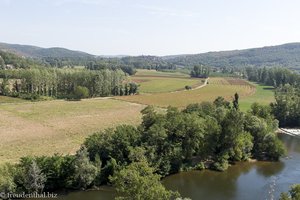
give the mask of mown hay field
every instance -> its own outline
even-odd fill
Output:
[[[185,78],[165,77],[151,77],[153,76],[146,77],[134,76],[130,78],[132,79],[131,80],[139,84],[139,92],[142,93],[156,93],[169,92],[181,90],[185,90],[185,86],[197,87],[196,86],[202,83],[202,80],[197,78],[191,79],[193,78]]]
[[[187,74],[186,74],[179,72],[165,72],[153,70],[142,69],[138,69],[136,74],[134,75],[137,76],[150,76],[167,77],[176,77],[181,78],[185,77],[187,78],[191,77]]]
[[[102,98],[88,99],[80,101],[69,101],[59,100],[40,102],[24,102],[4,103],[0,104],[0,163],[5,162],[16,162],[21,156],[36,155],[52,155],[56,153],[64,154],[73,153],[78,149],[86,137],[91,134],[109,127],[113,127],[120,124],[131,124],[135,125],[140,123],[141,119],[140,111],[145,107],[142,105]],[[15,99],[9,100],[7,96],[6,101],[15,101]]]
[[[228,78],[209,78],[208,85],[202,88],[193,90],[164,93],[137,95],[130,96],[116,97],[121,100],[143,104],[149,105],[153,105],[162,107],[173,106],[182,108],[192,103],[199,103],[204,101],[208,101],[212,102],[214,100],[219,96],[223,96],[226,100],[231,101],[233,96],[236,92],[239,94],[241,101],[255,94],[256,90],[256,85],[254,85],[245,80],[240,79]]]

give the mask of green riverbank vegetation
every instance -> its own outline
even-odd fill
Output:
[[[275,133],[278,127],[278,122],[271,114],[269,107],[256,104],[246,113],[239,111],[238,93],[232,103],[228,102],[222,97],[217,98],[213,103],[205,102],[198,104],[192,104],[181,110],[170,106],[165,113],[157,113],[153,107],[149,106],[142,110],[142,121],[139,126],[121,125],[94,134],[88,137],[75,155],[60,155],[33,157],[24,157],[16,164],[4,164],[0,170],[0,190],[6,192],[30,192],[53,191],[64,189],[84,189],[97,187],[104,184],[113,185],[118,192],[119,199],[141,199],[146,196],[150,199],[173,199],[179,197],[178,193],[166,190],[160,183],[160,179],[170,174],[182,171],[195,169],[199,170],[207,168],[220,171],[226,170],[230,164],[240,161],[246,161],[250,159],[277,161],[285,152],[283,145],[277,137]]]

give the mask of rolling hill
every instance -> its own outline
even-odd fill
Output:
[[[34,46],[14,44],[0,43],[0,50],[14,53],[23,56],[45,60],[49,63],[53,63],[53,59],[61,59],[77,63],[86,63],[92,60],[95,61],[100,60],[109,63],[117,63],[120,65],[129,65],[138,68],[154,68],[158,66],[162,69],[172,69],[176,66],[183,67],[191,67],[195,65],[205,65],[213,67],[232,67],[255,66],[260,67],[264,66],[271,67],[286,67],[292,69],[300,70],[300,43],[291,43],[280,45],[240,50],[224,51],[195,54],[188,54],[164,56],[160,57],[156,56],[120,56],[122,57],[114,56],[95,56],[84,52],[55,47],[56,48],[43,48]]]
[[[257,67],[266,66],[272,67],[274,66],[285,67],[297,69],[300,69],[300,43],[291,43],[275,46],[271,46],[259,48],[255,48],[242,50],[224,51],[216,52],[212,52],[197,54],[183,55],[171,56],[167,56],[163,57],[165,61],[178,65],[183,66],[192,66],[200,64],[205,65],[216,67],[230,67],[253,66],[259,66]]]
[[[9,51],[9,52],[17,54],[21,56],[36,58],[52,57],[59,58],[76,58],[80,57],[81,58],[93,57],[95,56],[84,52],[71,50],[63,48],[56,47],[50,48],[43,48],[35,46],[28,45],[10,44],[4,43],[0,43],[0,50]]]

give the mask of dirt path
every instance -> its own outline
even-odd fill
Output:
[[[179,92],[186,91],[196,90],[204,87],[207,86],[208,80],[210,78],[205,79],[205,82],[202,84],[196,87],[189,90],[184,89],[178,90],[171,92],[169,93],[175,93]]]
[[[206,86],[207,86],[207,85],[209,78],[210,77],[206,78],[204,84],[201,85],[195,88],[194,88],[190,90],[194,90],[202,88]]]

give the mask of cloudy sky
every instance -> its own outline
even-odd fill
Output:
[[[37,45],[43,47],[52,47],[56,46],[79,50],[99,55],[165,55],[237,49],[274,45],[292,42],[300,42],[300,0],[182,0],[0,0],[0,42]]]

